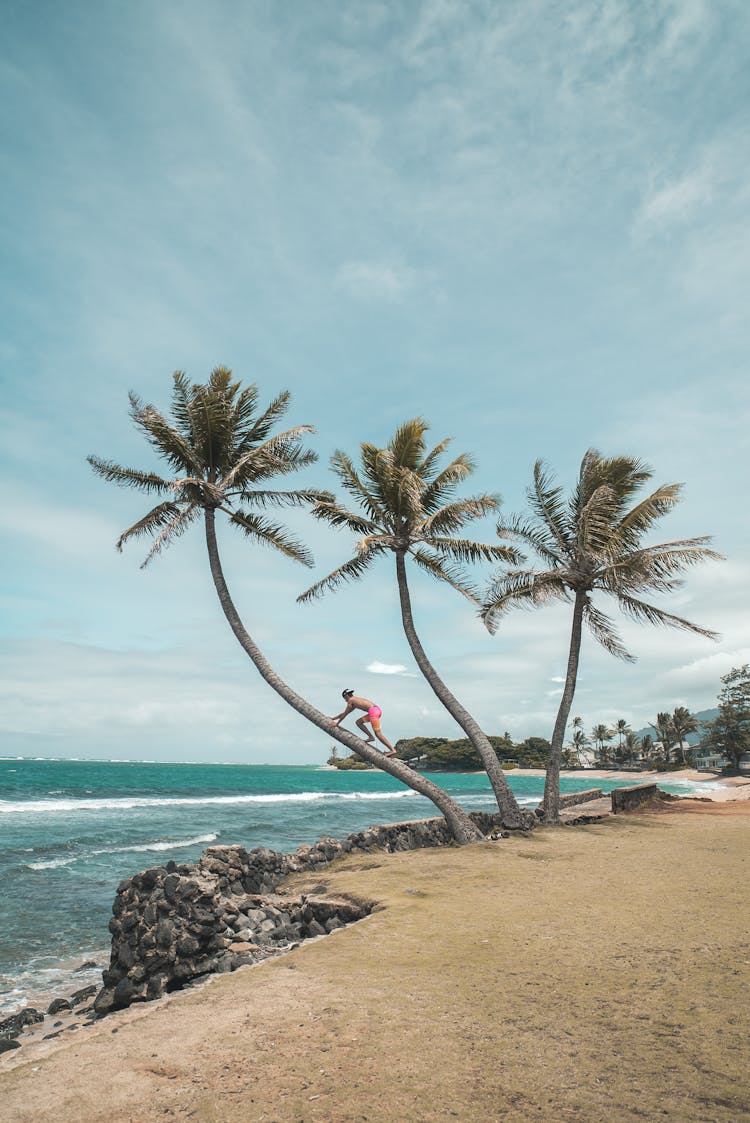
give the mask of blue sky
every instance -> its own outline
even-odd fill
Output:
[[[722,672],[750,660],[747,520],[749,211],[748,8],[732,0],[467,3],[463,0],[300,4],[17,0],[6,7],[0,69],[2,132],[2,421],[0,754],[299,762],[324,761],[330,743],[271,695],[240,651],[217,608],[199,530],[142,572],[138,544],[116,555],[114,541],[144,510],[142,499],[96,480],[84,460],[89,452],[146,468],[154,463],[126,416],[129,389],[165,408],[175,368],[200,381],[220,362],[260,387],[264,399],[291,390],[290,423],[313,423],[320,463],[306,481],[331,486],[328,460],[335,447],[355,454],[360,440],[384,443],[401,420],[420,414],[478,461],[472,491],[499,491],[506,512],[521,511],[534,460],[542,456],[569,485],[586,448],[643,456],[654,468],[656,482],[684,481],[685,501],[660,527],[659,540],[710,533],[728,561],[698,569],[666,606],[722,633],[721,642],[622,625],[637,665],[620,664],[585,640],[575,711],[590,725],[623,717],[641,727],[660,709],[712,706]],[[379,701],[389,737],[459,733],[417,675],[400,627],[393,573],[385,561],[363,583],[308,607],[296,606],[295,595],[350,554],[351,542],[300,515],[293,521],[317,556],[314,574],[223,535],[226,572],[245,622],[282,676],[323,709],[336,713],[344,685]],[[414,611],[426,648],[450,685],[491,733],[550,735],[566,661],[568,617],[564,607],[512,616],[491,639],[459,596],[414,575]]]

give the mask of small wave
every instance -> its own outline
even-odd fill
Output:
[[[68,866],[78,861],[78,857],[71,857],[64,859],[58,859],[45,862],[28,863],[28,868],[34,870],[43,870],[59,868]]]
[[[90,851],[90,855],[98,855],[131,852],[139,852],[152,851],[159,852],[188,847],[204,843],[214,842],[218,836],[215,832],[207,835],[176,842],[172,841],[162,840],[156,842]]]
[[[215,841],[218,836],[215,832],[207,835],[179,841],[160,840],[155,842],[92,850],[65,858],[53,859],[45,861],[27,863],[28,868],[34,870],[45,870],[65,867],[91,857],[121,853],[162,852],[186,848],[201,844]]]
[[[410,790],[391,792],[309,792],[277,794],[183,797],[118,797],[112,798],[11,801],[0,801],[0,814],[39,814],[84,811],[125,811],[138,808],[181,806],[236,805],[248,804],[301,803],[325,800],[380,800],[408,798],[417,794]]]

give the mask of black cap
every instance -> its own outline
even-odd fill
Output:
[[[355,690],[351,689],[346,689],[342,691],[342,696],[343,698],[347,698],[353,695]]]

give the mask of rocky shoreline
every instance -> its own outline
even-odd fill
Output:
[[[370,914],[376,902],[327,895],[322,884],[305,894],[294,894],[281,884],[292,873],[321,870],[337,857],[351,852],[394,851],[449,845],[450,838],[444,818],[375,826],[341,840],[323,838],[288,855],[260,847],[249,852],[240,846],[210,847],[195,864],[180,864],[173,862],[138,873],[119,884],[109,925],[112,938],[110,962],[102,974],[102,986],[91,984],[54,998],[45,1006],[29,1005],[0,1021],[0,1054],[20,1049],[27,1042],[53,1039],[97,1021],[111,1011],[158,998],[215,974],[230,972],[292,950],[305,940],[323,937]],[[472,816],[485,834],[500,828],[499,816],[476,812]],[[88,960],[75,971],[89,971],[99,965]]]
[[[110,962],[102,974],[102,987],[93,984],[52,1000],[44,1010],[29,1005],[0,1022],[0,1053],[18,1049],[27,1041],[51,1039],[100,1019],[111,1011],[152,1000],[216,974],[231,972],[292,950],[305,940],[323,937],[370,914],[378,904],[351,896],[329,896],[323,884],[302,895],[282,885],[291,874],[321,870],[342,854],[404,851],[452,844],[445,819],[435,818],[375,826],[342,839],[323,838],[288,855],[261,847],[248,851],[239,846],[210,847],[192,864],[169,863],[133,875],[118,886],[109,927],[112,938]],[[487,838],[509,837],[496,813],[472,812],[471,817]],[[589,801],[599,792],[589,791],[565,797],[568,804]],[[589,816],[572,814],[569,822],[589,821]],[[97,965],[89,961],[76,970],[90,970]],[[536,818],[528,812],[529,828]]]
[[[93,1008],[98,1015],[125,1008],[134,1002],[155,1000],[197,978],[216,973],[224,973],[292,949],[304,940],[321,936],[369,915],[376,903],[352,898],[329,898],[324,887],[302,896],[284,890],[281,885],[290,874],[321,870],[340,855],[377,850],[389,852],[446,846],[452,841],[444,818],[436,818],[371,827],[341,840],[325,837],[288,855],[260,847],[249,852],[240,846],[217,846],[206,849],[197,863],[178,865],[174,862],[137,874],[119,885],[110,923],[113,951]],[[470,815],[485,835],[501,827],[501,816],[478,812]]]
[[[99,1016],[94,1008],[93,1000],[99,989],[96,984],[90,984],[72,991],[67,997],[57,997],[51,1000],[44,1011],[34,1006],[27,1006],[0,1021],[0,1054],[14,1050],[31,1040],[51,1040],[61,1035],[65,1030],[78,1028],[96,1021]],[[74,973],[88,971],[99,966],[91,960],[79,965]],[[50,1025],[48,1019],[55,1019]]]

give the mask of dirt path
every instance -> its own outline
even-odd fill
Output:
[[[747,917],[750,815],[670,814],[612,818],[600,825],[556,830],[468,848],[351,858],[329,869],[323,879],[329,888],[377,899],[384,907],[365,921],[278,958],[160,1002],[112,1016],[64,1042],[35,1046],[38,1055],[0,1075],[1,1116],[10,1123],[187,1120],[216,1123],[453,1120],[487,1121],[618,1120],[733,1121],[750,1118],[749,1031],[750,936]]]

